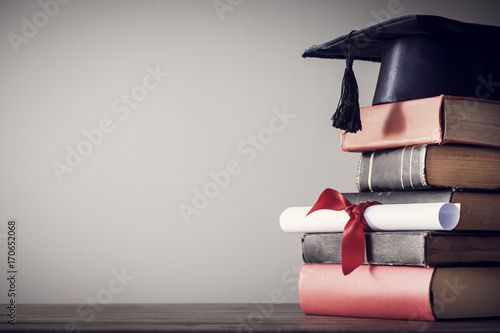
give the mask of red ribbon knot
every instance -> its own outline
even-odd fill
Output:
[[[317,201],[306,216],[317,210],[328,209],[338,211],[344,210],[349,214],[349,219],[343,230],[341,249],[341,256],[342,270],[344,275],[348,275],[355,269],[363,263],[365,259],[365,238],[364,231],[372,231],[364,217],[364,211],[367,207],[381,203],[374,201],[357,204],[351,204],[339,191],[328,188],[322,192]]]

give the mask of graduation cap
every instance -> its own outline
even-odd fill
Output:
[[[302,57],[310,57],[334,59],[346,59],[346,67],[342,84],[341,97],[333,118],[333,126],[354,133],[362,129],[359,113],[358,90],[352,67],[354,59],[381,62],[380,70],[373,101],[373,105],[437,96],[442,94],[496,100],[500,100],[500,27],[462,22],[438,16],[424,15],[405,15],[363,29],[357,30],[320,45],[311,47],[303,53]]]

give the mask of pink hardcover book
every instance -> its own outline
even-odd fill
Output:
[[[360,152],[425,144],[461,143],[500,147],[500,103],[495,101],[452,96],[441,95],[434,97],[370,106],[361,108],[360,113],[363,129],[355,133],[342,132],[341,137],[341,147],[343,151]]]
[[[299,299],[304,314],[409,320],[423,320],[432,321],[440,319],[500,316],[500,267],[430,267],[361,265],[348,275],[343,275],[341,264],[304,264],[299,275]]]

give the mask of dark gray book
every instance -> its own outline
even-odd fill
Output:
[[[500,173],[498,169],[500,162],[500,149],[468,145],[458,145],[446,144],[441,146],[433,145],[421,145],[392,149],[386,149],[363,153],[359,162],[356,183],[360,192],[368,192],[406,190],[419,190],[444,187],[481,190],[500,190]]]
[[[460,221],[454,230],[469,231],[500,231],[500,193],[496,192],[462,191],[458,191],[450,188],[435,190],[409,191],[362,192],[350,193],[342,193],[351,203],[356,204],[368,201],[377,201],[383,204],[435,203],[442,203],[447,202],[456,203],[460,203]]]
[[[500,233],[476,233],[454,232],[365,232],[365,244],[366,248],[365,263],[376,265],[404,265],[430,267],[439,266],[472,265],[485,264],[500,264]],[[337,264],[341,263],[341,249],[342,233],[306,233],[302,239],[302,251],[304,263],[318,263]]]

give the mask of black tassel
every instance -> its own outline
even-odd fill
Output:
[[[360,115],[359,100],[359,96],[357,82],[352,68],[353,62],[350,52],[350,41],[352,32],[351,31],[348,41],[348,48],[346,60],[346,67],[342,81],[341,96],[335,113],[332,117],[334,127],[344,130],[347,132],[355,133],[359,130],[362,130]]]

